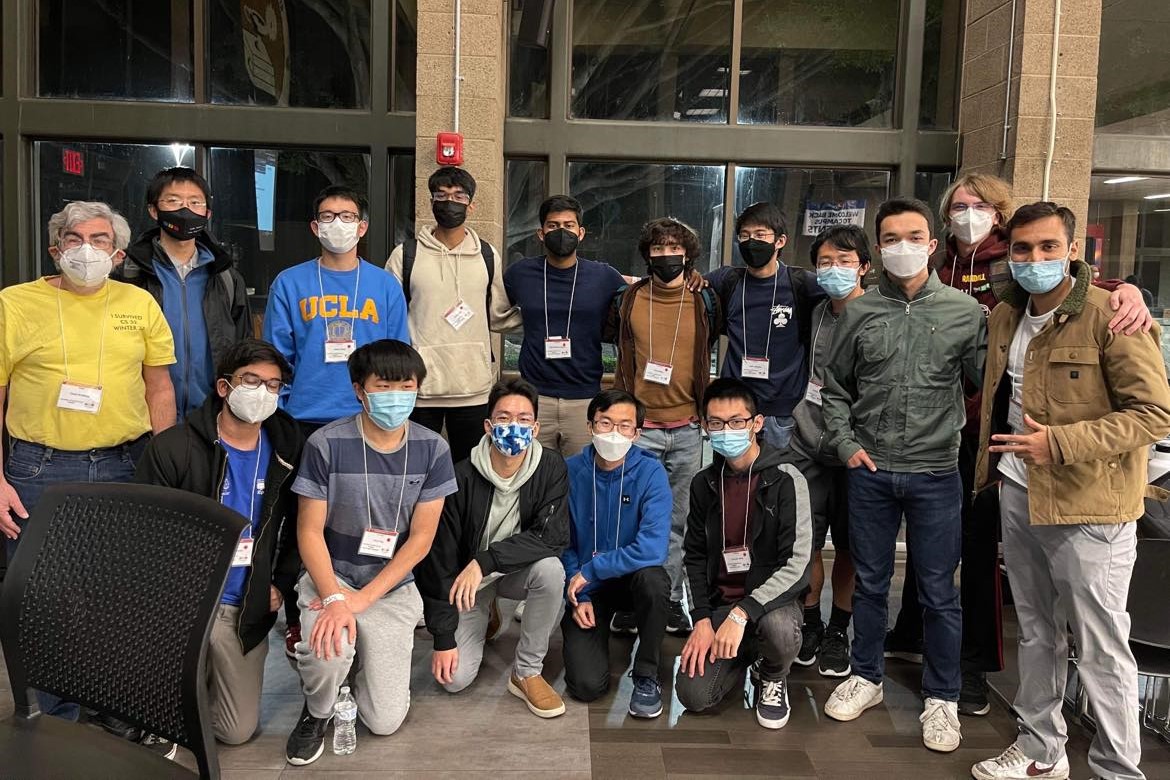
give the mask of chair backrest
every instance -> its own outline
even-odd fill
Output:
[[[26,689],[39,689],[113,715],[193,750],[203,777],[218,776],[218,765],[205,697],[205,653],[211,624],[244,522],[240,515],[205,497],[164,487],[120,484],[69,484],[50,487],[34,507],[0,594],[0,634],[18,715],[36,712]]]
[[[1136,558],[1129,591],[1127,609],[1131,619],[1130,640],[1164,648],[1170,648],[1170,611],[1167,607],[1167,596],[1170,592],[1170,539],[1138,539]]]

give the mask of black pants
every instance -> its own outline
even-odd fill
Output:
[[[610,683],[609,652],[610,621],[615,611],[633,611],[638,629],[638,645],[634,658],[633,671],[635,676],[647,676],[657,679],[661,644],[665,632],[670,594],[670,578],[663,566],[642,568],[624,577],[604,581],[589,594],[594,608],[595,628],[582,630],[573,619],[571,606],[567,605],[562,625],[566,689],[573,698],[586,702],[598,699],[608,690]]]
[[[985,489],[971,501],[978,444],[975,437],[964,435],[960,445],[959,468],[965,497],[962,515],[962,535],[960,589],[962,613],[962,642],[961,657],[962,669],[967,672],[993,672],[1003,669],[1002,600],[998,559],[999,517],[998,495],[994,488]],[[912,558],[908,555],[900,610],[894,629],[895,635],[902,640],[915,640],[923,636],[922,616]]]
[[[410,416],[411,420],[441,435],[445,425],[452,461],[455,465],[468,458],[472,450],[484,436],[483,423],[488,414],[487,404],[458,407],[416,407]]]

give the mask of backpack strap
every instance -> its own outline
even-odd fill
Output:
[[[408,307],[411,301],[411,276],[417,253],[417,239],[411,238],[403,242],[402,275],[401,284],[406,303]]]
[[[495,269],[495,258],[494,251],[491,246],[487,241],[481,241],[481,254],[484,260],[487,272],[488,282],[486,289],[486,303],[485,316],[490,317],[492,302],[492,289],[494,281]]]

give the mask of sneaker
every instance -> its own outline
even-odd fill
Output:
[[[690,634],[692,630],[691,620],[684,609],[681,601],[672,601],[669,604],[666,629],[667,634],[681,636],[685,636]]]
[[[552,718],[561,715],[565,712],[565,706],[562,699],[540,674],[524,678],[518,678],[514,673],[509,677],[508,691],[524,701],[532,713],[542,718]]]
[[[287,657],[294,660],[296,659],[296,646],[301,640],[301,631],[299,623],[287,626],[284,637],[285,641],[285,652]]]
[[[990,707],[987,695],[987,685],[985,673],[980,672],[963,672],[962,677],[962,685],[958,702],[958,713],[967,716],[984,716],[989,713]]]
[[[852,675],[835,689],[824,706],[824,711],[827,716],[837,721],[850,721],[856,719],[867,709],[881,703],[883,699],[883,689],[881,684],[874,684],[857,675]]]
[[[95,723],[110,734],[125,740],[137,742],[141,741],[142,733],[141,729],[111,714],[103,712],[97,714],[90,718],[90,722]]]
[[[611,621],[611,633],[623,636],[634,636],[638,634],[638,629],[635,616],[633,612],[623,612],[615,612]]]
[[[765,728],[772,729],[779,729],[785,726],[789,719],[790,711],[787,689],[786,680],[782,679],[777,681],[762,681],[760,693],[755,709],[758,723]]]
[[[848,677],[851,672],[849,639],[846,632],[834,626],[828,626],[825,631],[821,644],[819,658],[819,672],[821,676],[840,678]]]
[[[629,704],[628,712],[631,716],[645,719],[656,718],[663,712],[660,682],[656,678],[645,676],[636,676],[631,673],[634,685]]]
[[[889,630],[886,634],[884,645],[884,657],[888,659],[896,659],[911,663],[923,664],[923,643],[920,637],[914,640],[906,640],[902,637],[896,636],[894,630]]]
[[[819,620],[815,623],[804,623],[802,627],[802,643],[797,656],[793,661],[797,664],[805,667],[813,665],[816,661],[824,633],[824,626]]]
[[[156,735],[150,734],[146,734],[138,741],[140,745],[159,755],[168,760],[173,760],[177,753],[177,744]]]
[[[957,703],[928,697],[925,701],[923,712],[919,719],[922,724],[923,743],[929,749],[940,752],[952,752],[959,747],[961,736],[957,710]]]
[[[976,763],[971,770],[971,775],[978,780],[1031,780],[1036,777],[1051,780],[1066,780],[1071,775],[1067,756],[1062,756],[1059,761],[1051,765],[1045,765],[1026,757],[1015,742],[997,757]]]
[[[317,760],[323,753],[326,735],[331,718],[317,718],[312,716],[305,704],[299,721],[288,739],[286,747],[286,760],[289,764],[300,766],[309,764]]]

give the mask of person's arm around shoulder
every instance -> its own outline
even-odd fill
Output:
[[[494,332],[503,333],[519,328],[522,324],[520,309],[512,304],[504,285],[504,271],[500,253],[492,247],[495,259],[495,272],[490,280],[491,288],[491,310],[488,314],[489,318],[489,329]]]

